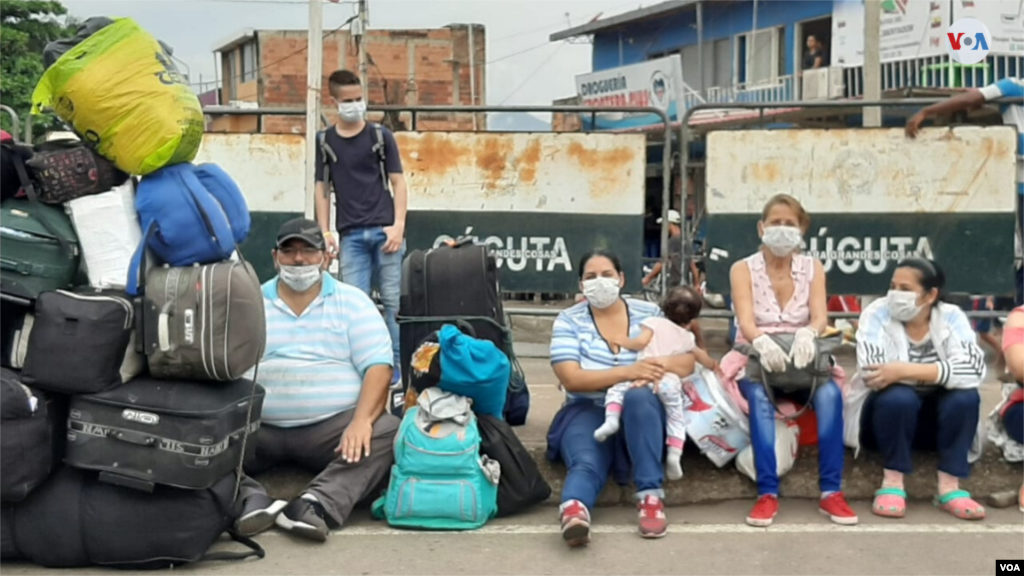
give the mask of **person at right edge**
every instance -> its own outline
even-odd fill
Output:
[[[391,130],[364,120],[367,108],[363,87],[357,75],[348,70],[339,70],[329,76],[329,89],[338,109],[338,123],[325,131],[323,145],[316,145],[316,219],[326,239],[329,256],[340,256],[341,280],[371,295],[371,280],[376,275],[392,344],[394,367],[392,385],[400,381],[399,329],[397,319],[400,297],[402,260],[405,250],[405,232],[408,192],[397,144]],[[330,226],[331,191],[335,195],[337,238]]]
[[[1010,103],[1000,103],[1000,110],[1005,125],[1014,126],[1018,133],[1017,148],[1016,230],[1015,245],[1017,258],[1021,257],[1022,237],[1024,230],[1024,79],[1016,78],[1003,78],[997,82],[979,89],[970,89],[956,96],[929,106],[919,111],[906,122],[905,129],[906,135],[911,138],[916,137],[922,124],[926,119],[950,115],[979,108],[988,101],[999,99],[1008,99],[1016,102]],[[1015,302],[1016,307],[1024,304],[1024,264],[1018,258],[1016,279]]]
[[[1002,385],[1002,400],[989,415],[988,437],[996,446],[1001,447],[1004,459],[1008,462],[1018,463],[1024,461],[1024,306],[1018,306],[1009,314],[1002,336],[1002,346],[1009,372],[1013,376],[1014,382]],[[1018,492],[1018,503],[1020,511],[1024,513],[1024,484]]]

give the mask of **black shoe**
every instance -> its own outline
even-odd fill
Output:
[[[295,499],[288,503],[281,514],[276,519],[276,525],[287,531],[292,532],[309,539],[321,542],[327,541],[328,527],[325,520],[325,513],[323,507],[317,502],[299,498]]]
[[[258,534],[274,526],[277,517],[288,503],[282,500],[273,500],[265,494],[255,494],[250,496],[244,501],[242,513],[236,522],[235,528],[240,535],[248,537]]]

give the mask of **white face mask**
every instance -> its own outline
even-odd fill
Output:
[[[366,102],[361,100],[360,101],[350,102],[342,102],[338,104],[338,111],[340,116],[344,121],[351,122],[356,122],[362,119],[366,111]]]
[[[280,265],[280,269],[279,276],[282,281],[293,290],[300,293],[307,291],[315,285],[321,278],[321,272],[320,265],[293,266],[291,265]]]
[[[801,246],[802,242],[802,236],[800,228],[789,226],[772,226],[764,228],[764,232],[762,238],[762,242],[775,256],[782,257],[791,254]]]
[[[618,278],[599,277],[587,280],[582,283],[583,293],[590,305],[596,308],[601,309],[607,308],[612,305],[618,300],[620,292],[619,282]]]
[[[892,318],[900,322],[908,322],[917,316],[923,309],[925,305],[917,305],[918,296],[916,292],[895,290],[889,290],[887,296],[887,305]]]

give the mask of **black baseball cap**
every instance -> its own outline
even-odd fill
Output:
[[[317,222],[304,218],[296,218],[283,224],[279,230],[276,242],[276,247],[280,248],[290,240],[295,239],[301,240],[318,249],[323,250],[326,246],[325,238]]]

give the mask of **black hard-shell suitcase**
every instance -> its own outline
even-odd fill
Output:
[[[148,491],[158,484],[189,489],[206,489],[238,467],[244,441],[247,458],[254,454],[265,390],[246,378],[213,386],[206,382],[160,380],[143,376],[115,389],[101,393],[72,397],[68,422],[66,464],[77,468],[100,471],[100,480]]]
[[[0,503],[9,504],[20,502],[48,478],[55,463],[60,463],[63,440],[63,422],[58,404],[46,394],[23,385],[17,372],[0,367]]]
[[[227,474],[206,490],[184,490],[160,486],[149,494],[98,481],[94,474],[63,466],[51,479],[15,510],[13,527],[16,552],[31,562],[50,568],[66,568],[98,565],[124,569],[161,569],[203,560],[237,560],[252,556],[263,557],[265,552],[253,541],[233,533],[230,529],[240,513],[235,493],[236,474]],[[251,550],[244,552],[206,552],[225,530],[235,540],[246,545]]]
[[[403,263],[399,317],[400,335],[401,369],[404,389],[408,389],[411,377],[410,360],[413,353],[424,340],[444,324],[464,321],[470,325],[477,338],[490,340],[510,358],[513,368],[505,414],[506,420],[513,425],[520,425],[525,422],[529,401],[525,380],[514,354],[511,332],[507,324],[503,307],[496,260],[489,246],[474,244],[465,239],[450,246],[444,245],[428,251],[414,250]],[[404,399],[405,390],[392,392]],[[393,397],[393,405],[399,404]],[[401,410],[392,410],[400,415]]]

